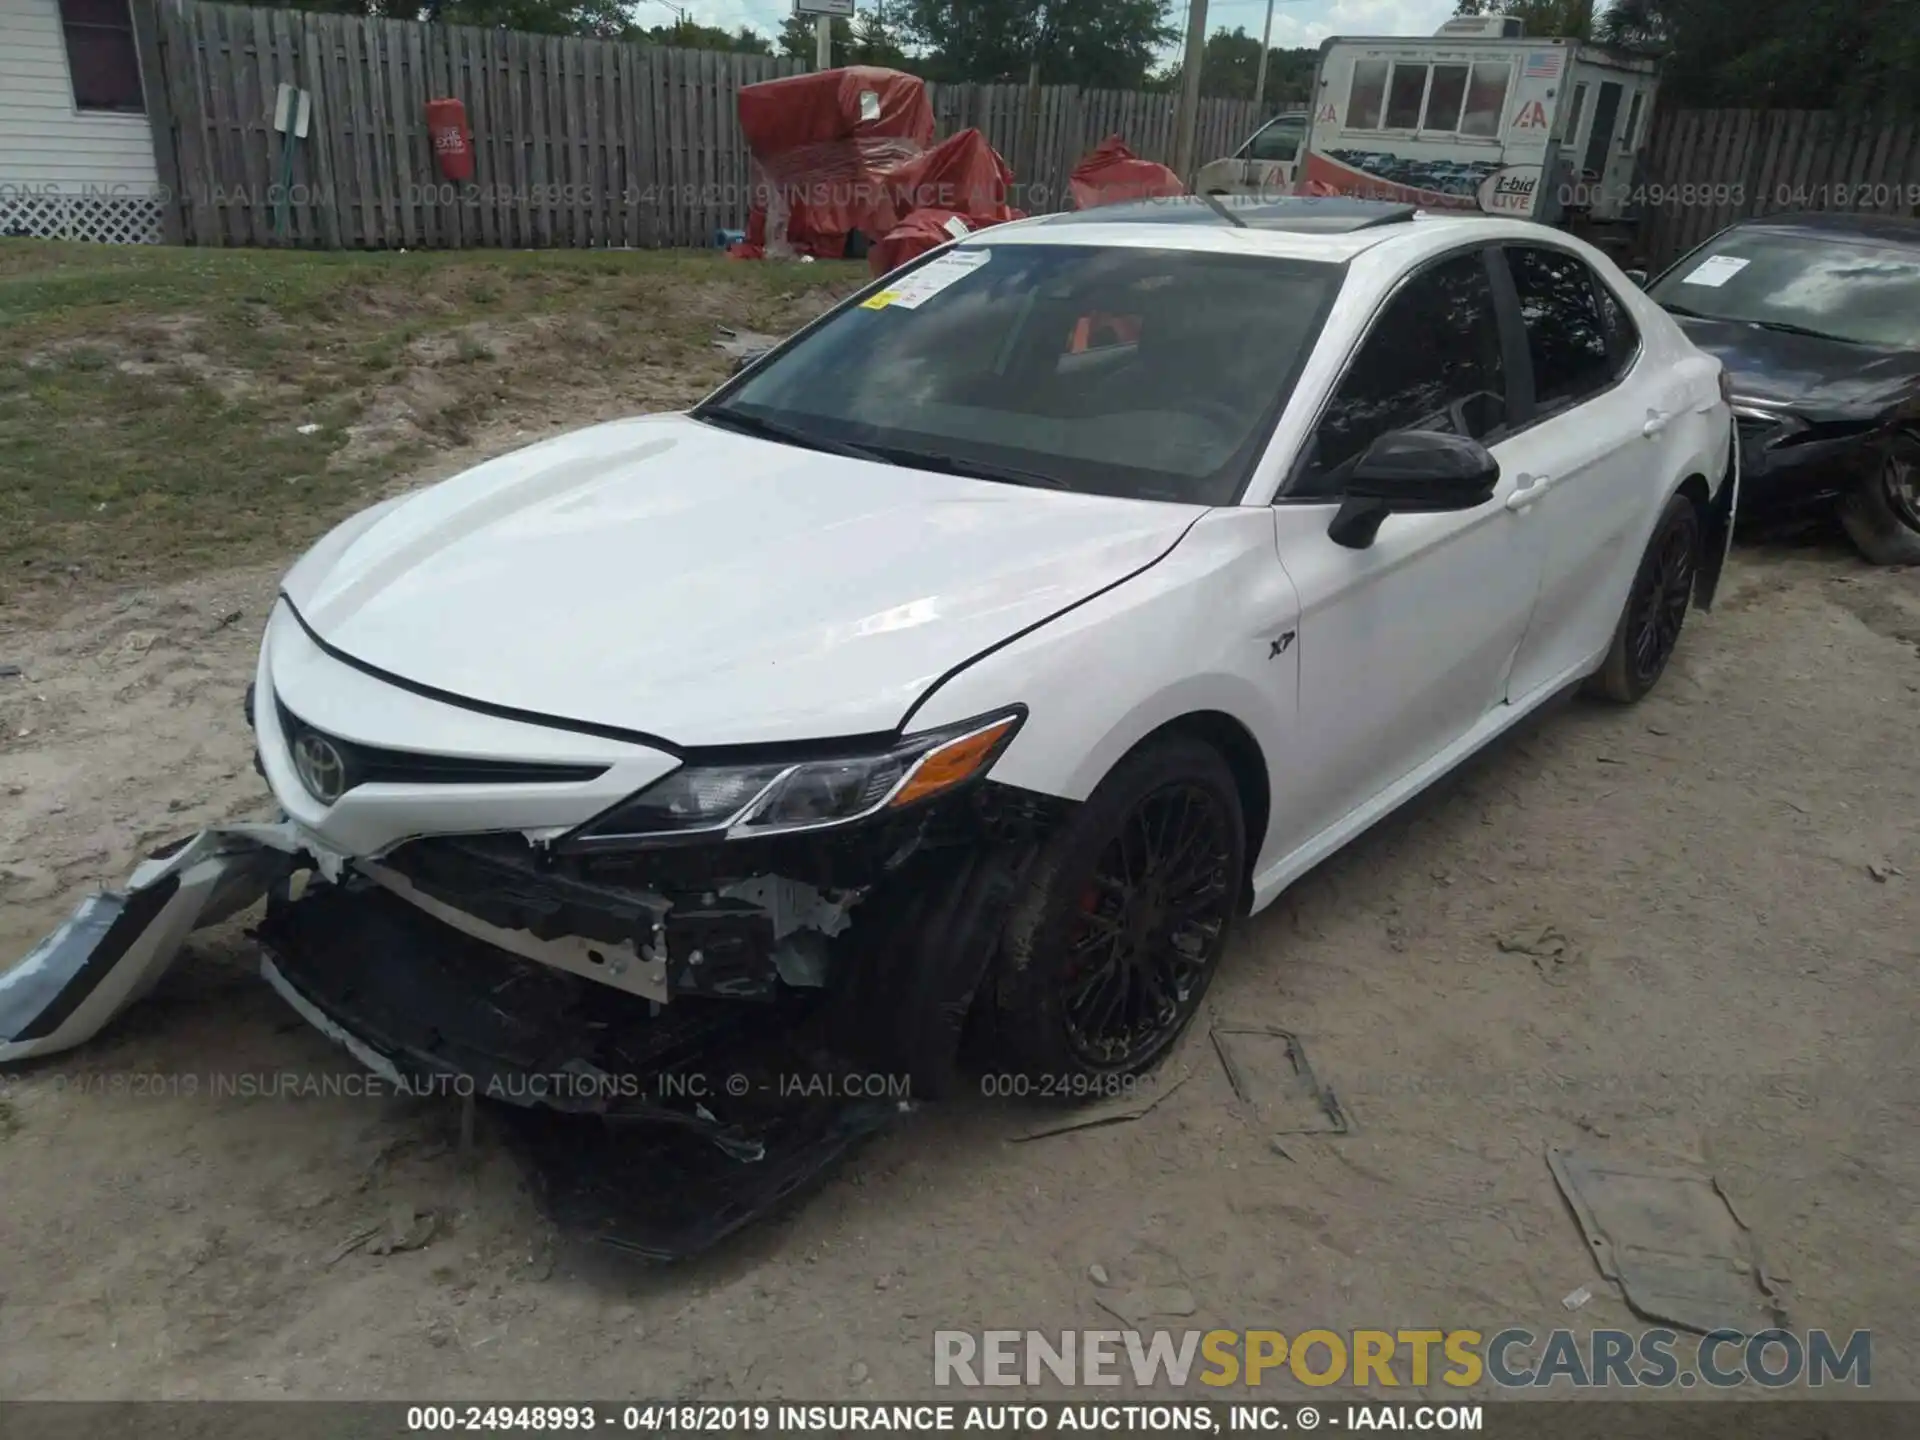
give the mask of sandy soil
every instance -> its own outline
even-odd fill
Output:
[[[82,1053],[0,1077],[0,1396],[52,1397],[607,1396],[890,1398],[929,1393],[935,1328],[1111,1326],[1095,1282],[1186,1286],[1200,1327],[1639,1325],[1595,1269],[1541,1157],[1549,1144],[1683,1157],[1717,1175],[1784,1276],[1792,1324],[1875,1330],[1875,1391],[1913,1397],[1920,1335],[1915,968],[1920,952],[1920,771],[1910,761],[1920,666],[1920,573],[1874,572],[1833,548],[1743,550],[1716,613],[1694,617],[1660,690],[1632,711],[1559,704],[1323,867],[1242,931],[1211,999],[1217,1016],[1297,1031],[1354,1121],[1346,1138],[1289,1138],[1281,1155],[1210,1064],[1134,1123],[1014,1144],[1032,1117],[1013,1103],[975,1098],[924,1111],[859,1153],[810,1201],[687,1266],[653,1269],[552,1233],[496,1144],[457,1154],[450,1101],[210,1095],[205,1076],[350,1074],[355,1068],[264,988],[238,927],[201,937],[155,997]],[[90,884],[117,882],[152,843],[264,808],[239,704],[274,574],[260,569],[85,600],[44,628],[0,630],[0,657],[26,673],[0,682],[0,956],[20,953]],[[405,1254],[339,1250],[399,1206],[436,1209],[443,1221],[428,1245]],[[1503,952],[1498,940],[1550,923],[1569,940],[1558,958]],[[1585,1283],[1596,1298],[1572,1317],[1560,1298]]]

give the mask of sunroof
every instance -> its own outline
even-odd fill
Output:
[[[1345,233],[1411,220],[1419,211],[1414,205],[1337,196],[1268,198],[1225,196],[1211,197],[1183,196],[1137,200],[1051,216],[1049,224],[1094,223],[1128,223],[1238,225],[1251,229],[1319,233]]]

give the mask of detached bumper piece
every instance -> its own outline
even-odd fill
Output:
[[[155,986],[190,931],[218,923],[253,904],[270,885],[292,867],[297,843],[291,825],[237,825],[204,831],[157,851],[137,867],[124,889],[87,896],[63,924],[0,977],[0,1063],[20,1061],[65,1051],[87,1041]]]
[[[274,893],[260,929],[266,979],[308,1019],[397,1086],[425,1094],[466,1095],[499,1103],[495,1114],[531,1170],[555,1223],[649,1258],[672,1259],[696,1253],[773,1208],[824,1172],[852,1143],[892,1122],[907,1106],[892,1095],[846,1097],[852,1089],[824,1046],[826,1000],[811,995],[762,1006],[686,997],[660,1009],[638,996],[525,960],[438,924],[411,905],[372,885],[350,881],[346,886],[315,886],[296,901]]]

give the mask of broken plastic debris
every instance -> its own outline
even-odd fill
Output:
[[[1572,1311],[1580,1309],[1592,1298],[1593,1292],[1591,1286],[1583,1285],[1563,1297],[1561,1304],[1568,1310]]]
[[[136,867],[123,890],[98,893],[84,898],[64,923],[0,977],[0,1063],[57,1053],[86,1041],[154,987],[190,931],[218,923],[254,903],[289,865],[298,844],[290,822],[212,828],[163,848]]]
[[[301,435],[311,435],[316,433],[322,428],[318,423],[308,422],[297,427],[297,433]]]
[[[1616,1282],[1635,1315],[1704,1334],[1723,1329],[1749,1335],[1786,1324],[1786,1314],[1759,1253],[1758,1242],[1713,1177],[1676,1164],[1658,1166],[1549,1148],[1548,1165],[1585,1236],[1602,1276]]]

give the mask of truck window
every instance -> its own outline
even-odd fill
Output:
[[[1481,62],[1474,63],[1459,132],[1463,136],[1491,138],[1499,135],[1503,119],[1512,66],[1506,62]]]
[[[1306,119],[1296,116],[1278,118],[1255,134],[1248,143],[1246,156],[1252,160],[1266,162],[1294,162],[1305,133]]]
[[[1393,67],[1384,127],[1391,130],[1414,130],[1419,126],[1429,69],[1428,65],[1396,62]]]
[[[1385,97],[1389,64],[1383,60],[1360,60],[1353,67],[1345,126],[1350,130],[1373,130],[1379,128]]]
[[[1432,67],[1432,78],[1428,89],[1425,113],[1421,126],[1421,130],[1451,133],[1458,130],[1471,67],[1463,64],[1437,64]]]

